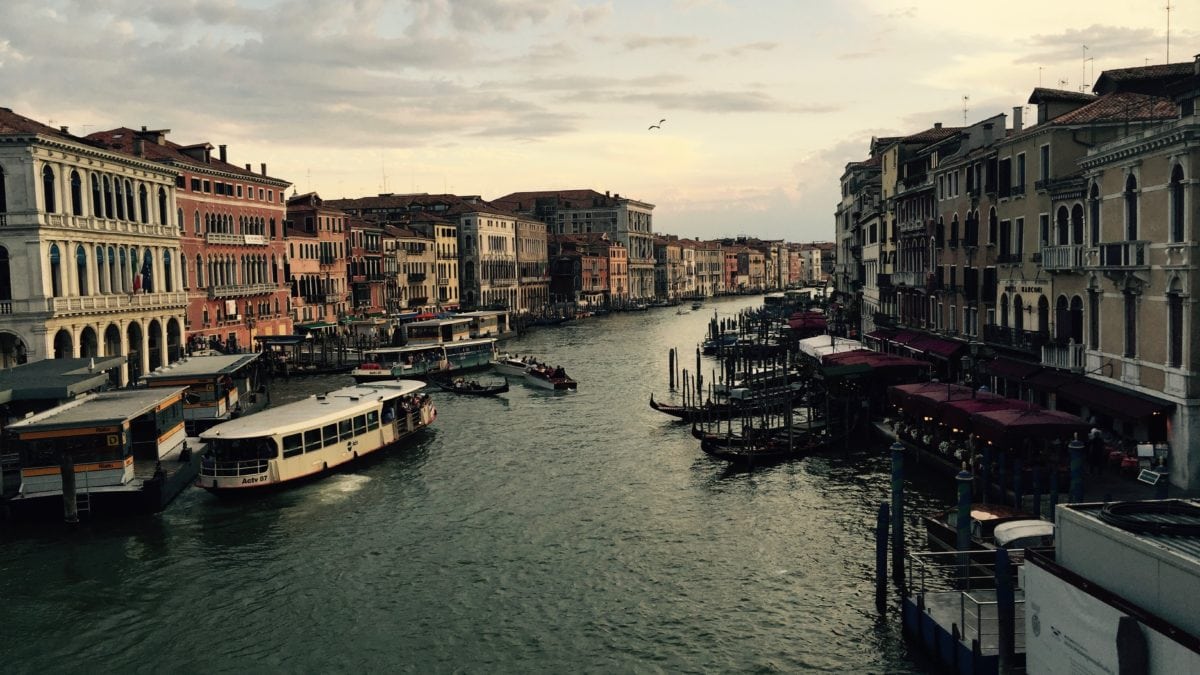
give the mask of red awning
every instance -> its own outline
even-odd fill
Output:
[[[926,336],[922,336],[907,342],[906,347],[940,358],[945,359],[951,359],[962,350],[966,345],[959,342]]]
[[[891,404],[903,407],[912,395],[930,388],[945,388],[945,384],[934,382],[919,383],[899,385],[893,385],[888,388],[888,399]]]
[[[1136,421],[1155,415],[1168,414],[1174,406],[1174,403],[1127,391],[1123,391],[1084,379],[1063,385],[1058,391],[1058,395],[1076,403],[1087,406],[1091,410],[1095,410],[1122,419]]]
[[[1040,365],[1008,358],[1004,357],[998,357],[987,364],[989,374],[999,377],[1016,380],[1022,380],[1031,376],[1036,373],[1041,369]]]
[[[902,345],[906,344],[910,341],[918,338],[921,334],[911,331],[899,331],[887,339],[891,343]]]
[[[1010,409],[979,412],[971,415],[969,420],[980,437],[994,444],[1015,447],[1026,439],[1032,439],[1039,442],[1047,442],[1058,439],[1065,444],[1074,438],[1084,439],[1089,431],[1089,425],[1079,417],[1059,411],[1047,410],[1015,410]]]
[[[940,421],[954,428],[968,428],[971,415],[982,412],[1005,410],[1036,410],[1041,407],[1035,404],[1015,399],[1007,398],[985,392],[977,392],[974,398],[947,401],[941,404],[938,409],[938,417]]]
[[[896,330],[883,328],[884,329],[878,329],[869,333],[864,336],[865,339],[872,339],[882,341],[891,339],[896,334]]]
[[[939,383],[937,387],[929,388],[910,394],[907,399],[905,409],[910,414],[937,418],[939,407],[948,401],[971,399],[972,389],[963,385]]]
[[[930,367],[928,363],[914,359],[867,350],[855,350],[823,356],[822,360],[825,365],[868,365],[876,369],[910,368],[919,369],[926,369]]]

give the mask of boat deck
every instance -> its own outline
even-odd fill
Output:
[[[963,643],[969,649],[973,640],[979,639],[981,655],[999,654],[999,640],[996,595],[995,590],[973,590],[969,591],[948,591],[926,592],[924,596],[925,611],[935,623],[948,631],[955,625],[959,627]],[[1024,590],[1015,589],[1015,620],[1014,651],[1018,654],[1025,653],[1025,642],[1023,628],[1025,621]]]

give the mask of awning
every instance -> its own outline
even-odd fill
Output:
[[[859,341],[839,337],[827,336],[817,336],[798,341],[798,348],[808,356],[819,361],[823,356],[834,353],[860,350],[864,346]]]
[[[338,324],[326,322],[312,322],[314,323],[299,324],[295,324],[293,328],[300,330],[306,330],[308,331],[317,330],[334,327]]]
[[[954,428],[965,429],[970,427],[969,422],[971,415],[982,412],[1002,410],[1036,410],[1041,407],[1034,404],[1016,399],[1006,398],[997,395],[984,392],[976,392],[975,397],[961,400],[953,400],[942,403],[938,410],[938,417],[940,421]]]
[[[888,388],[888,394],[889,402],[904,408],[909,413],[920,416],[933,416],[939,404],[946,401],[967,399],[971,397],[971,388],[957,384],[933,382],[902,385],[895,385]]]
[[[890,342],[900,345],[906,344],[910,341],[918,338],[921,334],[911,331],[899,331],[887,339]]]
[[[895,329],[891,329],[881,328],[883,329],[878,329],[869,333],[864,336],[865,339],[870,339],[879,341],[890,340],[896,333]]]
[[[1126,390],[1121,390],[1096,382],[1082,380],[1066,384],[1058,390],[1058,395],[1076,403],[1086,406],[1091,410],[1098,411],[1124,420],[1140,420],[1154,415],[1167,414],[1173,409],[1174,404],[1170,402]]]
[[[1049,410],[997,410],[971,414],[970,420],[980,437],[992,443],[1014,447],[1026,439],[1043,443],[1059,439],[1065,444],[1074,438],[1085,439],[1090,427],[1082,418],[1059,411]]]
[[[869,350],[856,350],[826,355],[821,359],[825,365],[853,365],[864,364],[876,369],[903,368],[927,369],[931,366],[926,362],[896,355],[882,353]]]
[[[989,362],[987,366],[988,371],[991,375],[1003,378],[1015,380],[1023,380],[1041,370],[1041,366],[1031,363],[1003,357],[998,357]]]
[[[918,337],[906,343],[908,348],[925,353],[929,355],[948,360],[952,358],[960,352],[966,346],[964,343],[932,337],[926,337]]]

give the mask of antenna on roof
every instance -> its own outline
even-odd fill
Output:
[[[1080,93],[1084,92],[1086,77],[1086,69],[1088,48],[1086,44],[1082,45],[1081,78],[1081,83],[1079,86]]]
[[[962,95],[962,106],[963,120],[964,126],[967,124],[968,114],[969,107],[968,109],[969,95]]]
[[[1170,36],[1171,32],[1170,23],[1170,15],[1173,8],[1169,1],[1164,8],[1166,12],[1167,19],[1166,34],[1166,63],[1170,64]]]

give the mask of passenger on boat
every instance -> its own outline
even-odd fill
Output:
[[[554,371],[553,376],[556,378],[566,378],[566,374],[564,369],[559,365]]]

